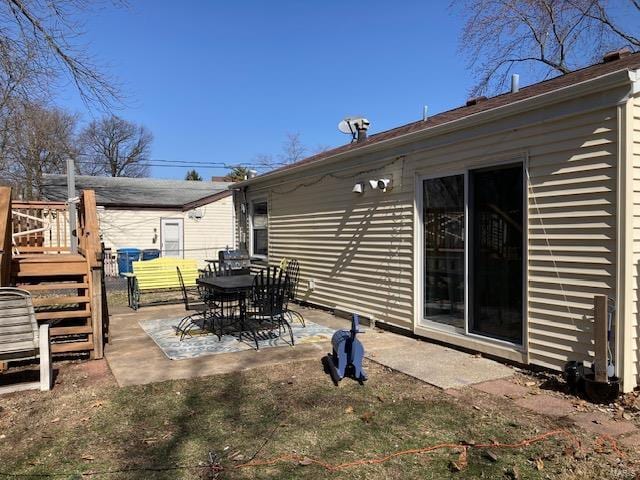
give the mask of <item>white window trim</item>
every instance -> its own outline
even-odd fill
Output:
[[[264,260],[268,260],[269,248],[269,226],[270,222],[269,213],[269,202],[267,196],[263,196],[252,199],[249,203],[249,242],[248,247],[250,256],[256,258]],[[267,203],[267,255],[259,254],[254,253],[254,227],[253,223],[254,213],[254,205],[257,203]]]

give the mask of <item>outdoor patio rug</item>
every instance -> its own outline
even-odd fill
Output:
[[[217,336],[210,334],[196,334],[181,341],[174,328],[179,322],[181,318],[170,318],[158,320],[139,320],[139,325],[154,341],[168,358],[172,360],[190,359],[205,355],[211,355],[249,350],[255,350],[255,345],[250,338],[245,336],[241,342],[235,336],[225,335],[219,341]],[[292,323],[292,327],[295,345],[301,344],[330,341],[335,330],[306,320],[306,328],[296,322]],[[285,346],[290,347],[289,343],[284,339],[289,339],[288,334],[282,339],[272,336],[265,332],[259,338],[260,349]]]

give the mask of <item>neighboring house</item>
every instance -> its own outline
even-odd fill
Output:
[[[282,257],[297,258],[301,266],[300,297],[314,304],[359,314],[425,337],[521,363],[560,369],[567,360],[593,360],[592,324],[594,295],[607,294],[617,305],[613,336],[613,357],[626,392],[639,385],[638,269],[640,252],[640,54],[618,54],[603,63],[492,98],[469,101],[467,105],[357,141],[234,185],[239,245],[277,265]],[[390,179],[387,191],[370,187],[369,180]],[[352,191],[359,182],[364,182],[363,194]]]
[[[228,190],[229,182],[183,181],[143,178],[76,176],[76,190],[93,189],[96,194],[102,239],[106,247],[115,251],[122,248],[159,249],[162,255],[196,259],[204,266],[204,259],[217,258],[217,251],[234,246],[233,211],[231,194]],[[46,175],[44,179],[43,194],[46,200],[67,201],[66,175]]]

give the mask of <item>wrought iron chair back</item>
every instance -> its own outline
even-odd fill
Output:
[[[247,320],[244,324],[254,341],[257,349],[259,349],[259,337],[264,338],[260,332],[267,330],[271,332],[277,329],[279,338],[283,333],[288,332],[291,346],[295,343],[292,329],[285,317],[289,285],[289,277],[283,269],[276,267],[270,266],[260,271],[255,277],[251,293],[249,310],[247,314]]]
[[[185,285],[184,279],[180,269],[180,267],[176,267],[177,273],[184,304],[187,311],[192,310],[198,309],[202,306],[202,302],[200,300],[194,301],[194,299],[190,297],[189,292]],[[200,297],[200,291],[198,288],[198,294]]]
[[[218,271],[216,263],[215,265],[214,263],[213,267],[211,262],[209,262],[204,268],[199,270],[200,276],[200,278],[209,278],[213,277],[218,276]]]
[[[199,286],[197,290],[198,294],[198,299],[196,300],[190,296],[190,293],[185,284],[183,276],[180,267],[176,267],[179,282],[186,312],[195,312],[184,317],[180,321],[174,328],[181,341],[187,336],[191,337],[193,329],[203,329],[207,328],[207,312],[208,306],[206,302],[206,298]]]
[[[218,276],[220,275],[219,264],[219,260],[216,260],[209,262],[207,266],[209,270],[212,274],[214,276]]]
[[[288,295],[289,283],[289,279],[285,271],[277,267],[270,266],[260,272],[255,276],[252,293],[252,306],[255,315],[262,317],[274,319],[283,315]]]
[[[290,259],[286,265],[286,272],[289,279],[289,283],[286,302],[285,305],[285,313],[287,314],[291,321],[293,321],[294,317],[297,318],[304,328],[305,322],[303,315],[300,312],[293,310],[289,307],[289,302],[294,302],[297,296],[300,273],[300,267],[298,261],[295,259]]]
[[[295,300],[297,293],[300,271],[300,267],[298,262],[295,258],[287,262],[286,273],[289,279],[288,300]]]

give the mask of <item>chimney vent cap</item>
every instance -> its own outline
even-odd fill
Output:
[[[622,58],[631,54],[631,50],[628,47],[624,47],[619,49],[607,52],[603,56],[603,63],[607,63],[618,60]]]
[[[479,97],[474,97],[466,101],[466,106],[472,106],[477,104],[488,99],[487,98],[486,96],[477,96]]]

